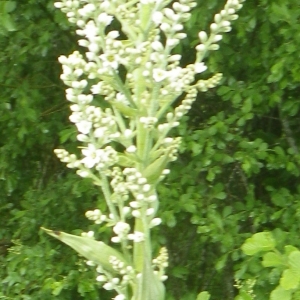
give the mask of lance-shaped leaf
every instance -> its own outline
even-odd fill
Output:
[[[143,271],[138,278],[137,294],[134,300],[145,300],[143,299],[152,300],[164,300],[165,298],[165,288],[162,282],[161,281],[153,271],[152,267],[144,260],[144,264]]]
[[[162,174],[163,171],[166,167],[167,163],[171,160],[169,156],[169,150],[167,153],[157,159],[144,170],[143,175],[147,179],[149,183],[155,183],[159,178]]]
[[[124,258],[121,253],[111,247],[100,241],[96,241],[90,238],[86,237],[82,237],[69,234],[59,231],[48,230],[48,229],[42,227],[40,228],[50,235],[58,239],[72,248],[84,257],[103,267],[107,271],[112,272],[116,272],[109,261],[111,257],[115,257],[126,265],[129,265]]]
[[[137,109],[131,107],[123,104],[116,101],[110,101],[111,104],[121,112],[124,116],[129,117],[133,117],[137,116]]]

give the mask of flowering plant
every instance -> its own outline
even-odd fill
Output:
[[[83,145],[81,158],[62,149],[56,149],[55,153],[61,161],[67,163],[67,167],[77,169],[78,176],[91,178],[93,183],[101,188],[109,211],[107,215],[98,209],[86,212],[86,217],[97,224],[105,224],[112,227],[114,235],[111,240],[115,247],[95,240],[92,232],[83,233],[81,237],[46,229],[47,233],[59,239],[73,248],[88,260],[88,264],[97,266],[98,275],[97,280],[103,284],[103,289],[117,291],[116,300],[163,300],[165,294],[163,282],[167,277],[164,272],[168,264],[168,256],[166,248],[161,248],[157,257],[153,258],[151,243],[151,229],[162,222],[157,216],[159,201],[156,189],[157,185],[170,171],[167,167],[168,163],[176,159],[180,138],[170,136],[171,129],[179,125],[180,120],[189,110],[199,91],[204,92],[220,83],[221,74],[217,74],[206,80],[196,80],[194,76],[207,70],[203,60],[208,51],[220,49],[218,43],[222,38],[222,33],[231,31],[231,21],[237,19],[236,11],[240,9],[244,0],[228,0],[223,10],[215,16],[210,28],[210,35],[203,31],[199,32],[199,43],[196,47],[195,63],[182,67],[180,63],[182,57],[173,50],[186,36],[181,25],[191,17],[191,9],[196,6],[196,2],[191,0],[156,0],[127,1],[121,0],[64,0],[54,4],[67,15],[69,21],[78,25],[77,35],[83,37],[77,42],[88,50],[83,56],[78,50],[68,57],[60,56],[59,61],[64,69],[61,78],[67,86],[66,97],[71,103],[71,112],[70,121],[76,125],[78,132],[77,138]],[[174,103],[180,96],[183,100],[179,106],[174,107]],[[120,30],[112,30],[118,25],[122,26]],[[198,296],[208,298],[203,293]]]

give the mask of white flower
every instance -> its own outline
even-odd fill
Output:
[[[83,31],[84,35],[90,40],[92,41],[93,40],[98,36],[98,29],[94,21],[89,21],[86,25]]]
[[[95,85],[94,84],[91,88],[91,92],[94,94],[100,94],[102,89],[103,89],[103,82],[101,81]]]
[[[83,134],[88,134],[90,131],[92,127],[92,123],[88,121],[83,120],[81,121],[80,121],[76,123],[75,124],[79,132]],[[72,122],[71,118],[74,114],[74,113],[70,116],[70,119]]]
[[[156,82],[160,82],[164,80],[164,79],[168,77],[168,72],[162,69],[155,68],[154,70],[153,68],[153,78]]]
[[[88,47],[89,51],[93,53],[97,53],[98,52],[100,48],[98,44],[95,42],[94,42],[88,45]]]
[[[94,4],[92,4],[90,3],[86,5],[82,8],[78,10],[78,12],[81,16],[86,17],[88,17],[96,8]]]
[[[204,72],[207,68],[204,63],[200,62],[201,63],[195,63],[194,67],[195,73],[200,73]]]
[[[119,222],[113,227],[113,231],[118,235],[120,235],[127,234],[129,232],[130,228],[129,224],[128,224],[124,222]]]
[[[113,19],[113,16],[108,15],[108,14],[104,12],[100,14],[99,15],[97,19],[99,22],[100,23],[104,25],[105,26],[109,25],[109,23],[110,25]]]
[[[87,85],[88,84],[87,80],[83,80],[79,81],[73,81],[71,85],[74,89],[84,89]]]
[[[105,132],[106,134],[107,130],[105,127],[101,127],[97,128],[94,132],[94,136],[97,138],[101,138],[105,137]]]
[[[102,60],[103,64],[103,66],[104,68],[109,67],[115,69],[117,69],[119,65],[119,61],[120,59],[118,55],[116,54],[102,54],[98,57]],[[103,72],[103,70],[100,71]]]
[[[168,8],[164,8],[166,9],[163,9],[163,13],[164,13],[166,17],[172,21],[176,21],[175,22],[179,20],[179,15],[175,14],[175,13],[172,9]]]
[[[161,24],[163,19],[163,14],[159,11],[157,11],[153,13],[152,16],[152,20],[156,25]]]
[[[130,234],[128,235],[128,239],[133,240],[133,241],[138,243],[139,242],[145,241],[144,240],[144,234],[141,232],[135,231],[134,234]]]
[[[83,104],[87,104],[91,103],[93,99],[93,95],[89,95],[81,94],[77,96],[79,98],[77,98],[79,103]]]
[[[88,147],[83,149],[82,150],[82,154],[86,157],[81,160],[81,161],[85,166],[87,168],[91,168],[95,166],[95,164],[99,163],[100,159],[101,149],[97,149],[94,144],[88,144]]]

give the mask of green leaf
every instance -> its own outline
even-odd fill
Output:
[[[160,157],[157,159],[152,163],[144,170],[143,175],[147,179],[149,183],[153,183],[157,181],[161,175],[163,170],[164,170],[168,162],[170,161],[169,152],[164,155]]]
[[[272,291],[270,296],[270,300],[291,300],[292,293],[291,292],[291,291],[283,289],[282,287],[278,286],[277,288]]]
[[[16,31],[17,29],[15,24],[12,18],[9,14],[5,13],[1,14],[0,15],[1,21],[3,26],[4,26],[7,31]]]
[[[267,252],[263,257],[262,265],[265,267],[270,267],[277,266],[283,264],[283,260],[282,256],[276,253],[272,252]]]
[[[228,254],[223,254],[225,255],[222,255],[220,259],[217,262],[215,266],[216,270],[222,270],[224,268],[228,258]]]
[[[283,248],[285,249],[285,253],[288,255],[295,251],[299,251],[298,248],[295,247],[291,245],[287,245]]]
[[[217,194],[216,193],[215,198],[221,200],[225,199],[227,195],[226,194],[225,192],[221,192]]]
[[[60,137],[60,143],[64,143],[69,140],[76,140],[77,131],[73,128],[68,128],[63,130],[59,133]]]
[[[299,276],[295,276],[295,273],[290,269],[288,269],[283,272],[283,273],[280,280],[280,285],[283,289],[287,290],[291,290],[297,288],[299,284]]]
[[[4,12],[9,13],[13,12],[15,10],[16,6],[16,2],[14,1],[5,1],[4,10]]]
[[[248,238],[242,246],[241,248],[243,252],[247,255],[253,255],[261,251],[269,251],[274,249],[276,243],[271,233],[269,232],[262,232],[254,234],[251,238]]]
[[[249,295],[246,291],[243,290],[242,289],[237,297],[236,296],[234,300],[252,300],[253,298],[253,297]]]
[[[143,244],[139,244],[135,246],[143,247],[142,251],[138,250],[141,255],[137,252],[134,253],[135,259],[135,266],[142,265],[142,270],[141,275],[138,279],[138,281],[136,293],[134,293],[134,299],[160,300],[165,300],[165,288],[163,284],[159,278],[154,274],[153,269],[150,262],[151,252],[150,250],[143,246]]]
[[[130,157],[130,155],[126,153],[125,154],[121,153],[118,153],[118,164],[123,167],[133,167],[136,161]]]
[[[120,112],[126,116],[130,117],[134,117],[137,116],[137,110],[133,108],[116,101],[112,101],[109,103],[111,103],[113,107],[117,108]]]
[[[210,298],[210,294],[206,291],[199,293],[197,296],[196,300],[209,300]]]
[[[111,257],[115,257],[119,260],[127,265],[128,264],[124,258],[121,253],[111,247],[100,241],[96,241],[90,238],[86,237],[82,237],[69,234],[59,231],[48,230],[48,229],[42,227],[40,228],[50,235],[60,240],[72,248],[87,259],[92,261],[101,266],[108,271],[115,272],[115,271],[112,267],[111,263],[109,261]]]
[[[294,251],[289,255],[288,260],[290,267],[293,272],[295,276],[300,277],[300,251]]]
[[[53,288],[52,293],[54,296],[58,296],[60,294],[64,287],[64,283],[62,282],[56,282],[53,284]]]

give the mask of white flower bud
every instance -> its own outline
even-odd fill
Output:
[[[159,218],[155,218],[151,220],[150,224],[150,228],[152,228],[161,224],[162,220]]]
[[[206,46],[204,44],[200,44],[196,46],[196,50],[200,52],[204,52],[206,50]]]
[[[112,237],[111,240],[113,243],[120,243],[121,241],[120,237],[116,236],[117,237]]]
[[[226,27],[230,26],[230,22],[228,21],[224,21],[226,20],[222,21],[221,26]]]
[[[132,201],[128,204],[133,208],[140,208],[140,203],[137,201]]]
[[[202,43],[205,43],[208,39],[207,33],[204,31],[200,31],[198,34],[199,38]]]
[[[221,47],[217,44],[213,44],[209,46],[208,49],[214,51],[219,49]]]
[[[212,23],[210,26],[210,28],[212,32],[216,32],[218,29],[218,25],[216,23]]]
[[[221,40],[222,40],[222,35],[217,35],[213,38],[213,42],[215,42],[215,43]]]
[[[61,2],[55,2],[54,5],[55,7],[61,9],[63,7],[63,3]]]
[[[127,214],[131,211],[130,207],[125,206],[125,208],[124,206],[122,210],[124,215],[124,216],[129,215]]]
[[[162,20],[163,20],[163,16],[162,12],[158,11],[155,11],[152,15],[152,20],[156,25],[161,24]]]
[[[195,63],[194,67],[195,73],[199,74],[200,73],[205,72],[203,71],[207,70],[207,68],[204,63],[200,62],[201,63]]]
[[[137,210],[133,210],[132,212],[132,216],[136,218],[140,218],[141,217],[141,213]]]
[[[163,51],[164,49],[164,48],[161,42],[157,41],[155,41],[151,43],[151,47],[156,51]]]
[[[146,215],[149,216],[154,214],[155,210],[154,208],[149,208],[148,210],[147,208]]]
[[[174,10],[178,12],[182,12],[181,13],[190,11],[190,7],[187,5],[180,4],[179,2],[175,2],[174,4],[173,2],[173,6],[172,4]]]
[[[114,285],[112,283],[108,282],[109,283],[105,283],[103,286],[104,289],[109,290],[113,290],[114,289]]]
[[[222,9],[221,14],[216,14],[214,17],[214,21],[217,23],[221,22],[222,18],[222,14],[223,15],[225,14],[223,12],[227,13],[223,10]]]
[[[89,176],[89,172],[82,170],[77,170],[76,173],[81,177],[85,178]]]
[[[110,25],[113,19],[113,16],[108,15],[108,14],[104,12],[100,14],[97,19],[99,23],[103,24],[105,26],[109,25],[109,23]]]
[[[100,276],[97,276],[96,280],[100,282],[105,282],[107,280],[106,276],[102,275],[98,275]]]
[[[115,300],[126,300],[126,299],[125,295],[121,294],[117,295],[114,299]]]
[[[111,282],[114,284],[117,284],[115,285],[119,284],[120,280],[119,278],[112,278]]]
[[[153,202],[157,200],[157,196],[156,195],[152,195],[148,197],[147,200],[149,202]]]
[[[137,149],[135,145],[130,145],[132,146],[130,146],[125,150],[129,153],[135,153]]]

